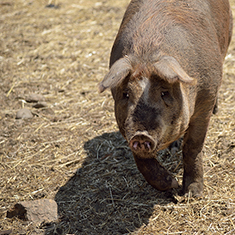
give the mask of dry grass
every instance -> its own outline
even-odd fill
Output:
[[[0,95],[0,231],[12,229],[12,234],[129,234],[235,234],[235,76],[235,42],[231,44],[224,68],[224,78],[219,95],[219,113],[212,118],[204,149],[204,162],[205,174],[204,197],[198,200],[190,200],[178,195],[177,191],[170,193],[159,192],[148,185],[136,168],[133,158],[124,140],[118,132],[113,111],[113,102],[109,92],[99,95],[97,91],[97,84],[103,77],[107,71],[110,50],[125,9],[129,1],[125,0],[112,1],[78,0],[51,1],[58,8],[48,8],[46,0],[23,0],[15,1],[0,1],[0,74],[1,80]],[[16,219],[6,219],[6,211],[18,201],[38,199],[39,198],[55,198],[59,207],[60,220],[56,223],[51,223],[38,226]],[[178,179],[182,181],[181,157],[180,152],[174,156],[165,150],[159,157]],[[33,104],[25,102],[26,97],[31,93],[43,94],[48,107],[39,109],[33,108]],[[15,114],[22,107],[28,107],[33,113],[35,118],[28,120],[15,120]],[[235,15],[235,0],[230,0],[231,4]]]

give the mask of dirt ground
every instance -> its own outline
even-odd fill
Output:
[[[212,117],[204,149],[204,197],[199,199],[189,199],[179,195],[179,191],[161,193],[148,185],[137,169],[127,144],[118,131],[113,110],[113,101],[109,91],[98,94],[97,83],[102,80],[108,68],[110,50],[125,10],[129,0],[108,1],[84,0],[60,0],[49,2],[45,0],[0,0],[0,123],[0,231],[12,230],[11,234],[163,234],[235,234],[235,66],[235,44],[233,40],[229,49],[224,68],[224,77],[219,94],[219,112]],[[37,225],[15,218],[6,218],[6,212],[16,203],[20,201],[48,198],[55,199],[58,205],[59,221]],[[165,166],[182,182],[182,160],[180,151],[173,155],[167,150],[160,153],[158,157]],[[16,119],[16,112],[23,107],[31,110],[33,117],[29,119]],[[28,98],[31,93],[40,94],[43,102],[37,104]],[[231,0],[231,5],[235,16],[235,0]]]

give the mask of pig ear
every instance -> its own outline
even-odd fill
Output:
[[[114,87],[116,85],[121,81],[130,73],[131,69],[131,64],[129,59],[127,56],[118,60],[111,66],[110,70],[106,76],[104,77],[103,81],[99,83],[98,88],[99,88],[99,92],[103,92],[105,89]]]
[[[163,56],[159,61],[154,64],[155,69],[157,74],[165,79],[170,83],[175,83],[173,82],[179,81],[190,84],[194,84],[196,83],[196,79],[193,78],[188,75],[183,69],[175,58],[168,56]]]

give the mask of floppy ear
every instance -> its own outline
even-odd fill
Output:
[[[114,87],[116,85],[121,81],[130,73],[131,69],[131,65],[130,61],[127,56],[118,60],[111,66],[110,70],[106,76],[104,77],[103,81],[100,82],[98,86],[99,90],[100,93],[104,91],[105,89]]]
[[[155,72],[161,77],[162,77],[168,81],[169,83],[173,83],[177,81],[179,81],[190,84],[196,84],[196,79],[193,78],[188,75],[183,69],[175,58],[168,56],[162,56],[159,61],[154,64],[154,66],[156,70]]]

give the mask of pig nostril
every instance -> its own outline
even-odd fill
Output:
[[[151,143],[147,141],[145,142],[145,146],[147,150],[151,150]]]
[[[133,141],[135,142],[132,142],[132,149],[136,151],[138,150],[147,151],[151,151],[152,149],[152,143],[149,141],[141,142],[137,141]]]
[[[133,147],[136,151],[137,150],[139,143],[140,142],[136,141],[133,143]]]

